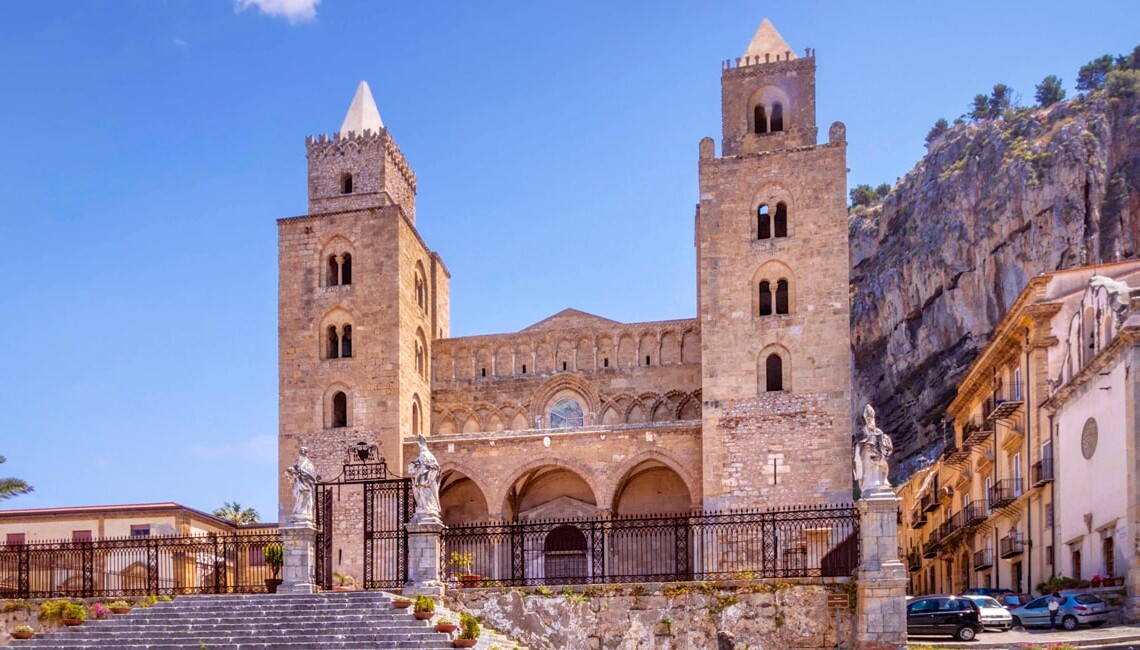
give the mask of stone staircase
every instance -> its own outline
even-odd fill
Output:
[[[67,628],[25,641],[11,640],[10,648],[46,649],[125,648],[176,650],[319,649],[440,649],[452,647],[451,635],[436,632],[432,621],[416,621],[408,609],[392,608],[392,595],[381,592],[332,592],[309,595],[242,595],[182,596],[150,608],[134,608],[130,613],[105,620],[89,620],[80,626]],[[505,641],[502,648],[516,647],[506,639],[479,638],[478,648]]]

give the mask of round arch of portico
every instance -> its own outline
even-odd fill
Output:
[[[668,455],[656,450],[646,450],[635,455],[626,460],[615,472],[611,472],[612,479],[604,481],[602,485],[602,498],[606,508],[616,512],[615,503],[619,488],[629,479],[632,472],[639,465],[647,461],[656,461],[675,472],[682,480],[689,492],[692,508],[699,508],[702,502],[701,483],[691,472],[675,459]]]
[[[543,453],[532,457],[518,467],[503,480],[489,482],[484,494],[487,499],[490,518],[502,518],[507,508],[507,494],[512,485],[530,471],[544,467],[558,468],[575,474],[585,483],[592,493],[597,507],[602,508],[606,507],[600,499],[599,482],[593,471],[586,465],[573,459],[550,453]]]
[[[470,466],[464,463],[452,461],[445,461],[440,463],[442,476],[450,472],[456,472],[464,476],[471,481],[481,492],[485,500],[488,500],[488,508],[491,504],[487,498],[489,493],[487,487],[490,479]]]

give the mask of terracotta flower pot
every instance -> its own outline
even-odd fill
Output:
[[[459,648],[465,648],[474,647],[477,642],[477,639],[468,639],[458,638],[453,641],[453,646]]]
[[[460,585],[464,588],[470,588],[479,587],[481,580],[481,575],[475,574],[461,574],[459,578]]]
[[[428,620],[434,616],[434,612],[423,612],[417,611],[413,613],[416,620]]]
[[[452,623],[446,624],[442,623],[438,623],[435,627],[436,631],[449,634],[454,632],[457,628],[457,625]]]
[[[79,619],[74,619],[62,618],[61,623],[66,626],[77,626],[82,625],[83,621]]]
[[[22,631],[18,632],[12,632],[10,637],[17,639],[28,639],[34,637],[34,632],[29,632]]]
[[[409,607],[414,603],[410,600],[393,600],[392,605],[394,608],[405,609]]]
[[[347,592],[354,591],[354,587],[350,585],[336,585],[333,587],[333,591],[338,592]]]
[[[283,580],[279,578],[268,578],[264,580],[265,586],[266,584],[267,593],[274,594],[276,593],[278,588],[283,582]]]
[[[114,614],[124,614],[129,613],[131,607],[114,607],[110,608],[110,612]]]

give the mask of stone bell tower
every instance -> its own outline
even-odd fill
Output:
[[[367,83],[361,82],[338,134],[307,137],[309,211],[305,216],[279,219],[279,465],[282,472],[296,460],[298,448],[306,444],[317,471],[327,482],[340,475],[349,447],[359,442],[377,445],[392,471],[403,474],[402,438],[429,430],[431,341],[449,334],[449,275],[439,256],[428,248],[415,228],[416,177],[382,120]],[[360,498],[346,496],[335,507],[335,544],[332,570],[360,576]],[[284,477],[278,483],[282,522],[292,508],[292,497]]]
[[[837,122],[831,126],[827,144],[816,144],[815,103],[815,56],[811,48],[799,57],[765,18],[743,55],[722,65],[722,140],[719,158],[712,138],[702,139],[699,149],[700,198],[696,228],[699,315],[702,329],[703,471],[705,506],[712,508],[764,507],[851,499],[851,367],[849,327],[845,127]]]

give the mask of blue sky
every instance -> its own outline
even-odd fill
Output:
[[[417,219],[421,233],[451,269],[452,335],[513,331],[570,306],[626,322],[695,316],[693,225],[698,140],[707,135],[719,140],[719,62],[742,53],[761,19],[767,15],[795,50],[817,49],[818,124],[847,123],[850,184],[892,182],[922,157],[924,135],[935,119],[963,114],[972,96],[1004,81],[1032,103],[1033,85],[1047,74],[1059,74],[1071,95],[1077,67],[1098,55],[1130,51],[1139,41],[1140,2],[929,3],[747,2],[389,2],[314,0],[111,0],[106,2],[11,3],[0,29],[1,120],[6,138],[0,153],[0,453],[9,457],[0,474],[30,480],[37,492],[0,505],[9,508],[174,500],[207,511],[230,499],[255,507],[270,521],[276,515],[276,218],[303,214],[306,208],[305,134],[337,131],[358,81],[368,79],[385,122],[419,176]]]

